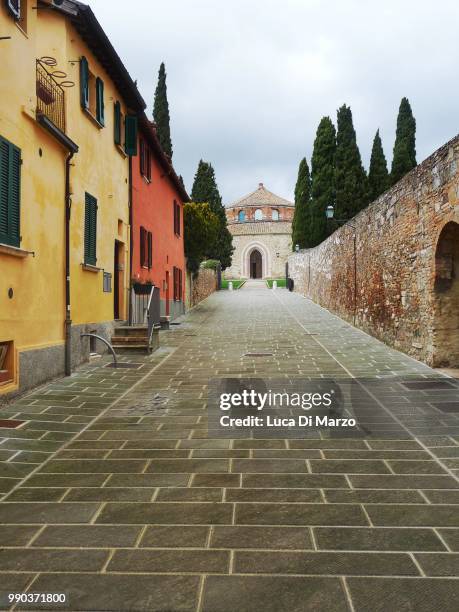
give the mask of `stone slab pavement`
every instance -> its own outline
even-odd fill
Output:
[[[223,291],[213,295],[161,335],[162,348],[150,357],[122,358],[133,367],[114,370],[105,358],[1,408],[0,413],[0,603],[0,609],[67,610],[129,610],[219,612],[273,612],[328,611],[372,612],[457,610],[459,591],[459,395],[457,382],[381,344],[302,297],[280,288],[275,292],[255,283],[233,292]],[[312,430],[298,437],[226,437],[208,428],[206,398],[210,378],[330,378],[355,384],[355,411],[360,426],[348,435],[335,435],[326,430]],[[8,593],[25,594],[39,601],[8,602]],[[46,594],[65,594],[65,602],[46,601]]]

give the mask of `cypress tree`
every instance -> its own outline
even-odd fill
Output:
[[[369,204],[368,181],[357,144],[350,106],[343,105],[337,112],[337,142],[335,166],[336,212],[336,219],[349,219]]]
[[[171,158],[173,153],[170,131],[170,121],[169,108],[167,96],[166,73],[164,63],[161,63],[158,76],[158,81],[154,97],[153,118],[157,127],[157,133],[159,141],[164,152]]]
[[[390,183],[386,160],[383,149],[381,140],[378,129],[375,135],[372,148],[368,178],[370,195],[371,201],[375,200],[380,195],[389,188]]]
[[[222,203],[222,199],[216,182],[214,169],[210,163],[205,162],[201,159],[199,163],[197,171],[195,175],[191,195],[192,200],[197,203],[208,203],[211,209],[217,216],[219,220],[219,224],[216,241],[208,250],[208,257],[219,260],[223,270],[231,265],[231,261],[233,249],[232,242],[232,236],[227,227],[227,221],[225,209]]]
[[[408,99],[405,96],[401,101],[397,120],[396,137],[394,145],[391,173],[391,181],[393,185],[398,181],[408,172],[417,165],[416,158],[415,140],[416,136],[416,122]]]
[[[297,182],[295,188],[295,207],[292,225],[292,243],[293,249],[297,243],[301,248],[305,248],[309,246],[307,238],[308,227],[311,221],[310,216],[311,182],[309,168],[305,157],[300,161]]]
[[[335,201],[334,173],[336,149],[336,133],[334,125],[329,117],[322,117],[316,133],[311,162],[311,199],[310,214],[311,220],[306,232],[306,244],[311,247],[315,246],[324,240],[330,232],[328,227],[325,213],[327,206],[334,205]]]

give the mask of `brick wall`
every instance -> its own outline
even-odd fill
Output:
[[[390,345],[432,365],[459,366],[459,293],[458,289],[459,275],[458,241],[451,238],[452,234],[459,237],[459,153],[459,135],[443,146],[352,220],[355,227],[355,258],[354,253],[354,229],[348,225],[342,227],[316,248],[289,256],[289,274],[295,284],[294,289]],[[449,275],[449,285],[440,279]]]
[[[186,305],[187,309],[194,306],[206,298],[216,290],[217,278],[216,272],[211,269],[201,268],[197,276],[193,278],[193,275],[187,271],[186,276]]]

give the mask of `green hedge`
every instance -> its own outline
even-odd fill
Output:
[[[209,259],[201,263],[201,268],[210,269],[216,270],[220,262],[217,260],[213,259]]]
[[[267,286],[271,289],[273,285],[273,281],[276,280],[277,282],[277,287],[280,288],[285,288],[286,286],[286,280],[285,278],[281,278],[279,279],[267,279],[266,282]]]
[[[229,282],[233,282],[233,289],[235,290],[240,288],[245,282],[245,279],[241,280],[237,279],[238,280],[228,279],[222,279],[221,284],[221,289],[228,289],[229,287]]]

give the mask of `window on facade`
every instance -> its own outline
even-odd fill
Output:
[[[174,199],[174,233],[178,236],[182,235],[181,234],[181,211],[180,206]]]
[[[263,219],[263,214],[261,209],[257,209],[255,210],[254,219],[258,221]]]
[[[151,182],[151,167],[152,163],[151,156],[151,152],[150,148],[144,139],[140,139],[140,172],[144,178]]]
[[[277,209],[273,209],[272,212],[272,220],[276,221],[279,220],[279,211]]]
[[[0,136],[0,242],[11,246],[20,247],[20,194],[21,172],[21,150],[17,147],[5,139]]]
[[[245,213],[242,209],[238,214],[238,220],[241,222],[245,221]]]
[[[6,4],[7,8],[10,13],[16,20],[20,20],[22,16],[23,8],[21,11],[21,0],[6,0]]]
[[[120,147],[122,143],[122,137],[123,115],[121,109],[121,105],[119,101],[114,102],[114,143]]]
[[[125,120],[125,143],[124,147],[126,155],[131,156],[137,156],[137,140],[138,124],[137,117],[130,115],[126,115]]]
[[[27,33],[28,0],[6,0],[7,6],[10,12],[15,18],[18,24],[23,31]]]
[[[104,114],[104,85],[103,80],[99,77],[97,77],[90,71],[88,61],[83,55],[80,60],[80,99],[83,110],[88,111],[97,121],[103,127],[105,123]]]
[[[97,261],[97,213],[98,207],[96,198],[86,192],[85,197],[85,218],[84,241],[84,264],[95,266]]]
[[[140,227],[140,265],[145,268],[152,269],[152,234],[149,230],[148,232],[144,227]]]
[[[181,301],[183,297],[183,286],[182,288],[183,283],[182,270],[174,266],[173,269],[173,297],[174,301]]]

